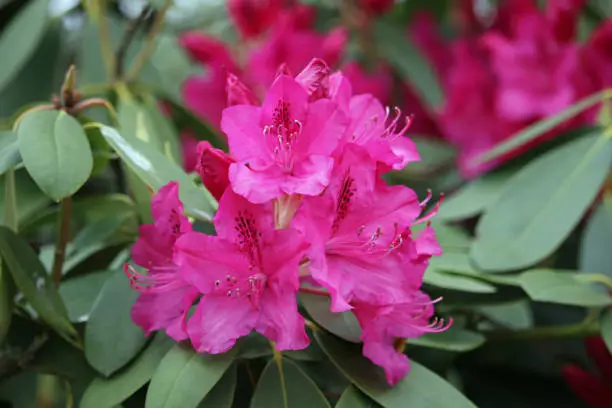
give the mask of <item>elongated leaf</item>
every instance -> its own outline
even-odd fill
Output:
[[[162,333],[158,333],[152,341],[135,360],[134,362],[110,378],[109,379],[95,378],[86,390],[81,400],[80,408],[107,408],[115,406],[119,404],[129,397],[148,382],[162,359],[175,343],[172,339],[166,336]]]
[[[475,310],[492,320],[512,329],[528,329],[534,326],[534,321],[529,300],[521,300],[513,302],[494,304],[483,306],[479,306],[475,307]],[[487,325],[489,324],[483,321],[482,325]],[[492,329],[497,328],[492,326],[490,328]]]
[[[497,272],[521,269],[532,265],[551,254],[560,245],[581,219],[587,208],[593,201],[606,177],[612,161],[612,145],[607,134],[596,133],[579,139],[553,150],[527,165],[510,180],[496,202],[481,219],[477,227],[477,240],[472,247],[471,256],[482,269],[493,272]]]
[[[178,133],[174,126],[167,117],[163,115],[160,111],[156,100],[150,98],[143,104],[143,108],[159,139],[162,153],[173,160],[176,163],[182,166],[182,155]]]
[[[426,271],[423,280],[424,283],[446,289],[466,292],[479,293],[494,293],[497,291],[496,287],[486,282],[484,282],[468,277],[453,274],[445,273],[433,266],[429,266]]]
[[[63,281],[59,289],[59,292],[64,301],[71,322],[82,323],[88,320],[93,306],[106,280],[111,276],[112,272],[108,271],[99,271],[82,276],[78,276],[74,278]]]
[[[210,220],[217,207],[216,201],[208,191],[195,185],[189,176],[177,165],[168,160],[164,155],[145,143],[133,137],[124,137],[111,127],[100,125],[101,132],[108,142],[126,163],[138,176],[143,181],[156,190],[171,181],[176,181],[180,183],[180,197],[188,214],[199,219]]]
[[[0,257],[0,342],[2,344],[11,324],[14,304],[13,298],[15,294],[14,285],[12,278],[5,263],[4,263]]]
[[[519,279],[522,287],[532,300],[577,306],[590,307],[604,306],[612,304],[612,297],[608,296],[605,292],[596,287],[586,279],[586,275],[578,273],[574,271],[559,271],[543,269],[539,269],[522,273]]]
[[[491,205],[495,202],[503,190],[506,183],[512,174],[507,171],[502,172],[495,172],[489,173],[463,187],[458,191],[446,198],[436,216],[437,220],[458,220],[473,217],[485,211]]]
[[[465,231],[458,227],[447,224],[436,219],[434,219],[431,224],[435,231],[437,241],[438,241],[444,252],[450,251],[455,252],[468,252],[473,240]],[[416,235],[427,225],[424,222],[411,228],[412,232]]]
[[[465,352],[473,350],[483,345],[486,339],[482,334],[461,328],[455,324],[445,331],[438,333],[432,333],[426,334],[418,338],[408,340],[408,344],[425,347],[457,352]]]
[[[554,116],[546,118],[526,128],[499,144],[489,151],[477,157],[473,160],[473,164],[475,165],[493,160],[522,146],[554,128],[560,124],[574,117],[591,108],[604,100],[612,98],[612,92],[609,90],[604,90],[585,98]]]
[[[350,384],[342,394],[340,398],[335,407],[336,408],[376,408],[377,404],[376,404],[367,397],[360,392],[357,388]]]
[[[410,43],[404,31],[391,24],[387,21],[380,21],[375,27],[374,32],[378,49],[385,60],[396,69],[401,78],[411,85],[411,86],[418,94],[421,100],[425,102],[430,109],[433,110],[441,106],[445,100],[439,83],[434,71],[428,61],[421,53],[419,49]]]
[[[16,166],[21,161],[21,157],[19,151],[17,140],[17,136],[14,132],[10,131],[0,131],[0,176],[6,172]]]
[[[174,407],[189,408],[195,408],[213,388],[219,381],[231,364],[237,352],[236,347],[223,355],[206,355],[198,353],[177,343],[162,360],[154,374],[147,392],[145,408],[170,408]]]
[[[237,381],[237,369],[234,363],[223,375],[217,384],[216,384],[199,405],[199,408],[215,407],[216,408],[231,408],[233,402]]]
[[[27,114],[17,128],[19,148],[25,167],[43,192],[56,201],[73,194],[86,182],[90,175],[93,167],[93,161],[91,149],[84,131],[78,121],[62,111],[38,111]]]
[[[276,361],[271,359],[261,375],[251,402],[250,408],[329,408],[330,406],[325,397],[312,380],[294,363],[288,359],[282,358],[280,371]]]
[[[27,61],[36,48],[37,45],[41,40],[45,31],[48,19],[47,16],[48,0],[35,0],[28,3],[0,34],[0,55],[2,55],[2,64],[0,64],[0,89],[4,88],[16,75]]]
[[[0,252],[8,268],[17,287],[44,321],[69,341],[73,341],[77,333],[69,321],[66,310],[61,298],[57,292],[53,283],[32,249],[24,240],[8,228],[0,225]]]
[[[611,354],[612,354],[612,310],[607,310],[602,314],[600,322],[601,330],[601,335],[607,347]]]
[[[308,313],[314,321],[332,333],[350,342],[359,343],[361,334],[361,328],[356,318],[350,311],[339,313],[334,313],[330,312],[331,303],[329,297],[303,293],[300,293],[300,300]]]
[[[379,367],[375,366],[361,354],[361,348],[342,341],[329,334],[317,330],[314,335],[317,341],[323,350],[344,375],[358,388],[375,401],[386,408],[438,408],[475,408],[476,406],[449,383],[422,365],[414,361],[410,362],[411,370],[405,378],[391,388],[387,383],[383,372]]]
[[[579,262],[579,266],[582,271],[597,273],[603,273],[612,277],[612,252],[609,245],[612,241],[612,200],[608,199],[602,202],[597,208],[588,221],[587,225],[582,237],[580,251]]]
[[[85,331],[85,355],[88,361],[94,368],[105,376],[109,376],[130,362],[146,343],[146,338],[141,328],[135,325],[131,318],[131,308],[139,293],[130,288],[128,279],[121,270],[113,272],[112,276],[106,281],[92,309]]]
[[[25,170],[20,170],[14,172],[16,194],[18,222],[21,232],[24,226],[29,220],[34,218],[38,214],[50,203],[50,199],[43,193],[40,190]],[[0,197],[5,197],[7,188],[7,176],[0,178]],[[6,214],[7,210],[6,204],[6,200],[0,200],[0,214]]]

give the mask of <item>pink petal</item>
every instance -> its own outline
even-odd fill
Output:
[[[308,115],[301,134],[298,138],[296,145],[296,154],[302,155],[307,154],[325,155],[329,156],[335,150],[344,134],[348,123],[348,118],[340,110],[336,104],[329,100],[325,99],[321,99],[309,105]]]
[[[330,69],[328,65],[323,60],[315,58],[297,75],[295,79],[307,92],[311,100],[316,100],[327,96],[328,93]]]
[[[293,168],[292,175],[284,179],[281,188],[284,193],[289,195],[298,194],[312,196],[320,194],[329,182],[329,177],[334,163],[333,159],[325,156],[315,155],[311,155],[296,163]]]
[[[210,143],[206,141],[200,141],[197,146],[197,152],[198,160],[196,168],[204,185],[218,201],[226,189],[229,185],[229,167],[235,160],[223,151],[212,147]]]
[[[397,352],[393,346],[393,342],[387,343],[366,341],[363,345],[363,354],[375,364],[381,366],[384,370],[387,381],[390,385],[394,385],[404,378],[408,373],[410,369],[410,366],[408,358],[405,354]]]
[[[227,102],[228,107],[236,105],[247,105],[258,106],[259,104],[257,99],[253,92],[234,74],[228,73],[226,82]]]
[[[272,165],[254,170],[252,167],[246,165],[251,163],[235,163],[229,166],[229,177],[232,188],[235,193],[244,197],[252,203],[260,204],[281,196],[284,194],[283,185],[288,176],[278,166]]]
[[[274,220],[272,212],[272,206],[268,203],[261,205],[255,205],[245,199],[241,196],[228,189],[219,201],[219,209],[214,218],[215,229],[218,237],[232,242],[236,236],[236,223],[235,219],[238,214],[243,214],[247,213],[251,215],[258,231],[263,234],[268,234],[274,230]]]
[[[261,126],[273,125],[278,114],[279,104],[283,103],[291,120],[305,121],[308,96],[305,89],[294,79],[286,75],[280,75],[274,82],[268,91],[262,106],[260,121]]]
[[[194,314],[187,323],[187,332],[196,351],[203,353],[217,354],[225,352],[232,348],[238,338],[248,335],[256,326],[259,315],[246,298],[229,298],[222,296],[203,296]]]
[[[261,109],[259,107],[244,105],[238,105],[227,108],[223,112],[221,122],[221,129],[227,136],[231,155],[238,161],[247,161],[256,158],[271,159],[271,153],[268,148],[262,129],[257,122],[260,116]]]
[[[304,325],[304,318],[298,313],[297,308],[296,292],[295,288],[278,286],[268,287],[266,293],[260,300],[260,307],[261,315],[256,330],[261,334],[274,342],[276,350],[298,350],[306,348],[309,343],[309,339],[306,333]]]

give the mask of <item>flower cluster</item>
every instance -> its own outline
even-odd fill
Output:
[[[552,138],[568,128],[591,123],[595,120],[595,111],[591,111],[541,136],[530,144],[517,148],[495,162],[477,165],[473,159],[527,126],[558,113],[585,97],[609,86],[612,63],[610,40],[612,36],[612,20],[602,23],[584,43],[577,39],[578,18],[586,0],[548,0],[545,8],[541,8],[532,0],[506,0],[501,2],[497,9],[479,10],[474,0],[462,0],[455,3],[459,36],[447,42],[441,38],[432,19],[424,15],[419,15],[411,26],[410,34],[433,65],[446,95],[446,102],[440,111],[431,115],[436,126],[429,130],[444,137],[460,149],[459,165],[464,176],[472,177],[523,153],[537,144]]]
[[[227,75],[227,93],[232,105],[223,110],[220,126],[228,140],[229,154],[214,148],[206,142],[199,143],[197,170],[205,186],[219,199],[219,209],[214,219],[216,237],[193,231],[183,213],[176,182],[161,188],[151,202],[154,224],[141,227],[140,236],[133,249],[133,262],[147,270],[145,274],[126,264],[132,287],[141,293],[132,311],[133,320],[147,332],[163,329],[176,340],[189,339],[198,352],[221,353],[233,347],[237,339],[255,331],[268,338],[278,350],[305,349],[310,341],[305,330],[305,319],[298,313],[297,296],[300,289],[331,298],[331,313],[353,312],[362,327],[363,355],[384,368],[389,383],[394,384],[408,373],[409,361],[395,341],[445,329],[443,322],[434,317],[434,302],[420,288],[429,257],[442,253],[429,222],[440,203],[427,213],[425,207],[432,195],[421,201],[409,187],[387,185],[380,175],[420,159],[414,144],[404,136],[411,120],[386,108],[370,94],[354,94],[350,83],[341,72],[332,73],[325,62],[315,58],[295,77],[282,65],[262,101],[234,75]],[[416,235],[410,228],[419,223],[428,224]],[[188,313],[195,302],[195,311]]]

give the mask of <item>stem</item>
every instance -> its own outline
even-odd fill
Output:
[[[77,114],[83,110],[94,107],[102,107],[106,109],[110,117],[113,126],[118,126],[118,117],[117,113],[115,109],[110,102],[104,99],[100,98],[92,98],[81,102],[76,105],[73,110]]]
[[[282,364],[282,353],[276,349],[272,342],[273,353],[273,357],[278,368],[282,394],[283,400],[283,404],[284,408],[289,408],[287,395],[286,388],[286,384]]]
[[[129,82],[137,77],[140,71],[148,60],[155,49],[155,39],[162,29],[166,13],[173,3],[173,0],[166,0],[163,6],[156,14],[155,19],[147,37],[145,45],[135,58],[134,63],[126,76],[126,81]]]
[[[111,40],[105,12],[107,8],[107,4],[106,0],[98,0],[99,8],[98,31],[100,40],[101,52],[108,78],[112,80],[112,75],[115,70],[116,61],[113,52]]]
[[[322,290],[306,287],[300,287],[299,290],[300,292],[305,293],[321,296],[325,296],[329,297],[330,296],[329,292]]]
[[[148,15],[150,14],[151,10],[149,6],[145,6],[142,10],[138,17],[130,21],[116,54],[116,63],[114,69],[114,77],[119,80],[123,74],[124,59],[138,29],[145,20]]]
[[[63,265],[65,258],[66,246],[70,238],[70,214],[72,201],[70,197],[65,197],[60,204],[60,211],[58,223],[58,228],[59,230],[56,245],[52,273],[52,278],[57,287],[59,286],[62,276]]]

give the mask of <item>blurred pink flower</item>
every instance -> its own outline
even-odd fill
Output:
[[[199,141],[193,134],[191,131],[183,131],[180,135],[181,152],[183,157],[183,166],[186,172],[191,172],[195,171],[198,161],[198,155],[197,148]]]
[[[381,102],[385,106],[391,104],[391,92],[393,85],[393,79],[391,70],[386,65],[380,64],[373,70],[369,72],[356,61],[350,61],[342,67],[342,73],[349,81],[352,87],[353,94],[371,94]]]
[[[140,235],[132,249],[132,258],[135,264],[147,269],[147,274],[142,274],[127,264],[123,267],[130,280],[131,287],[140,292],[131,312],[132,320],[148,334],[155,330],[166,329],[168,335],[178,341],[188,338],[185,329],[186,314],[199,293],[182,280],[172,259],[175,241],[181,236],[191,231],[191,225],[183,214],[183,208],[178,196],[178,183],[171,182],[160,189],[152,199],[151,208],[154,223],[140,226]]]
[[[275,230],[270,205],[254,205],[227,189],[220,201],[219,210],[214,219],[217,236],[211,236],[195,232],[186,233],[177,240],[174,259],[181,269],[181,276],[203,294],[195,312],[188,322],[187,328],[192,344],[197,351],[215,354],[229,350],[239,338],[247,335],[254,330],[270,339],[278,350],[295,350],[307,347],[309,340],[305,332],[303,317],[297,311],[296,294],[299,286],[298,265],[307,247],[301,235],[295,230]]]
[[[596,366],[599,371],[599,375],[585,370],[578,366],[573,364],[564,365],[561,371],[566,382],[577,395],[592,408],[609,408],[612,401],[612,356],[601,337],[592,337],[584,340],[584,342],[588,353],[592,361]]]
[[[390,10],[393,6],[395,1],[393,0],[359,0],[361,7],[367,12],[373,14],[382,14]]]
[[[229,13],[236,27],[244,38],[249,38],[256,37],[265,32],[278,16],[282,8],[283,0],[228,0],[227,4]]]

